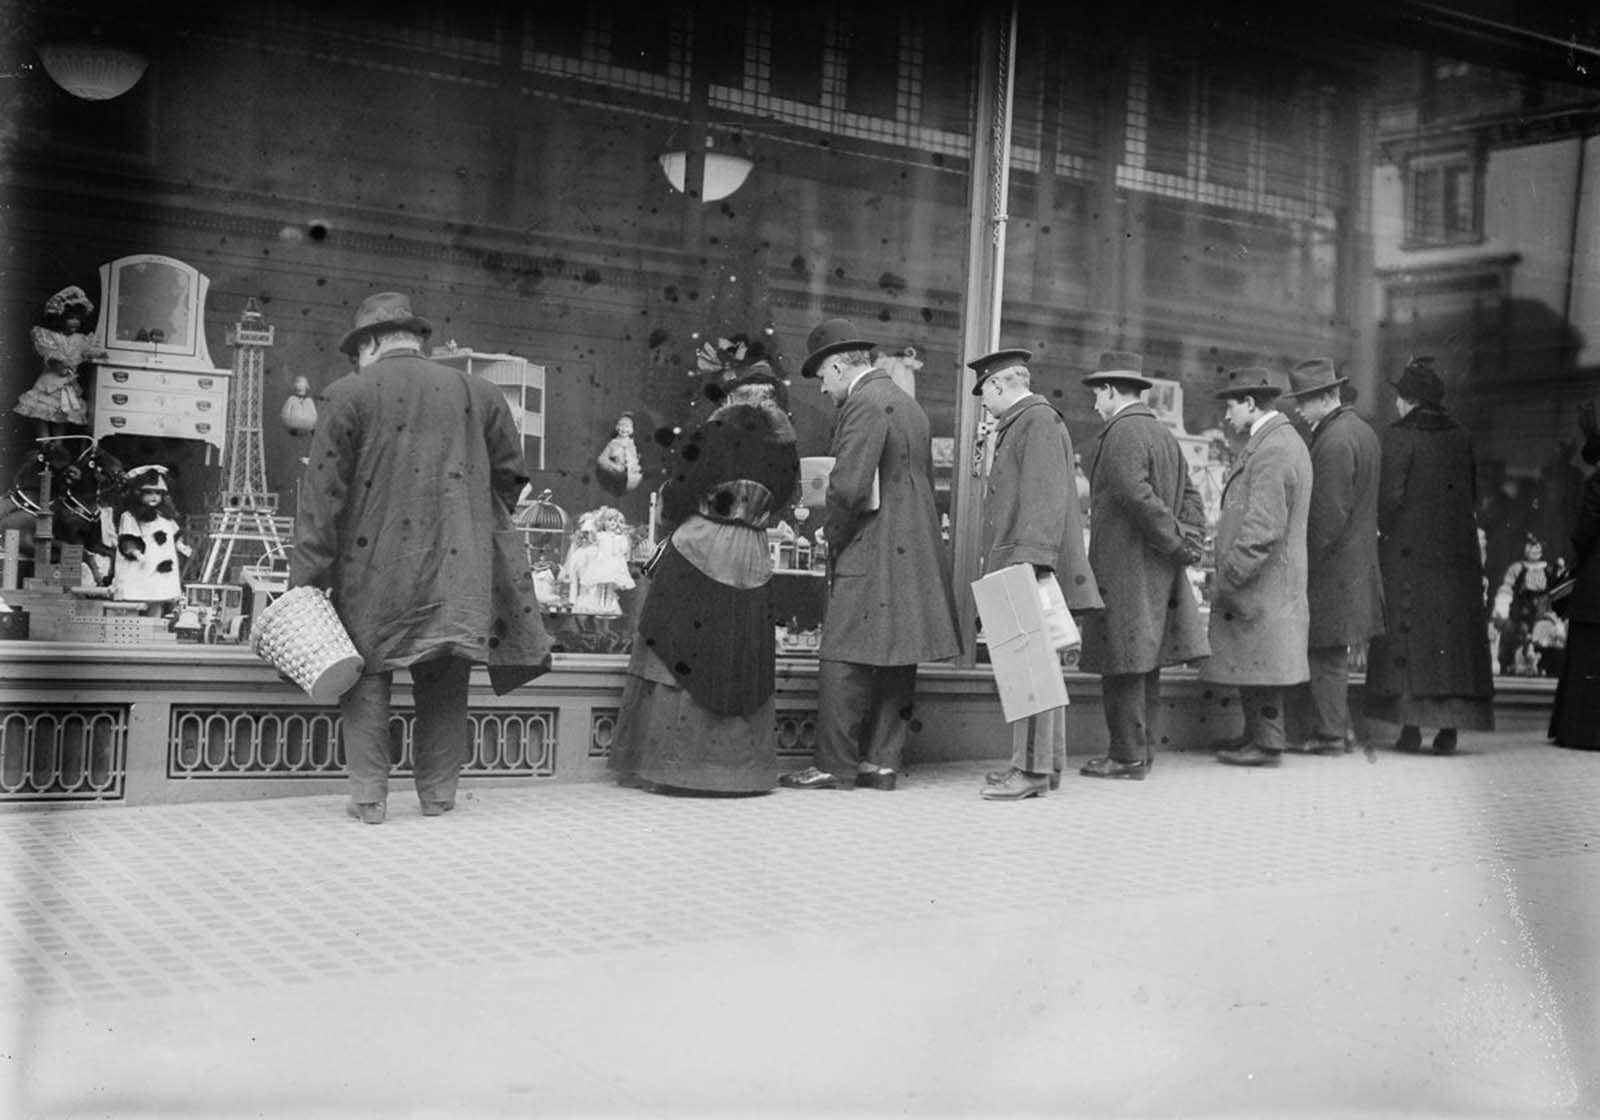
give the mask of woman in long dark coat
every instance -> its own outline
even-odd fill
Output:
[[[756,371],[737,382],[726,400],[679,450],[674,474],[662,491],[662,517],[677,525],[655,566],[635,637],[609,766],[621,783],[667,794],[748,795],[768,792],[776,785],[775,629],[770,589],[772,566],[765,530],[792,498],[800,477],[794,430],[776,400],[776,377]]]
[[[1565,659],[1556,694],[1548,733],[1558,746],[1600,750],[1600,469],[1595,469],[1586,478],[1577,524],[1573,533],[1575,586],[1567,603],[1568,632]],[[1581,420],[1586,437],[1582,457],[1590,466],[1600,462],[1600,428],[1596,425],[1593,404],[1585,405]]]
[[[1403,726],[1396,749],[1420,751],[1424,726],[1440,728],[1431,746],[1438,755],[1456,751],[1458,729],[1493,729],[1493,682],[1475,515],[1476,469],[1468,433],[1445,411],[1443,382],[1427,357],[1410,362],[1395,385],[1400,418],[1383,432],[1379,506],[1380,562],[1384,586],[1386,635],[1372,639],[1368,657],[1366,711],[1370,717]]]

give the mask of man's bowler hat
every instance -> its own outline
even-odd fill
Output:
[[[807,355],[801,367],[801,376],[808,378],[814,378],[822,361],[836,353],[857,350],[870,353],[874,344],[860,338],[853,323],[849,319],[837,318],[824,321],[812,330],[807,341]]]

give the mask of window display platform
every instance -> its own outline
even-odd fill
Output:
[[[147,804],[244,799],[343,791],[345,778],[336,707],[320,706],[242,647],[192,645],[132,648],[62,642],[0,642],[0,805]],[[603,780],[623,689],[626,659],[620,655],[558,654],[552,672],[504,697],[494,697],[483,669],[475,670],[471,710],[475,737],[463,780],[466,786]],[[1006,757],[1010,740],[989,668],[932,664],[921,667],[908,764]],[[1239,731],[1238,705],[1185,670],[1164,674],[1167,749],[1194,748]],[[817,676],[815,658],[779,659],[776,701],[780,758],[798,768],[807,764],[814,744]],[[1543,731],[1555,681],[1533,678],[1498,678],[1496,714],[1500,730]],[[1075,760],[1101,751],[1106,745],[1098,676],[1068,672],[1070,753]],[[407,675],[396,676],[393,731],[398,783],[408,779],[412,709]],[[1358,712],[1361,681],[1352,679],[1352,702]],[[1381,742],[1394,733],[1379,724],[1372,735]]]

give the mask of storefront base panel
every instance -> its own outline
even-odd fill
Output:
[[[338,793],[345,787],[337,708],[313,705],[303,692],[244,650],[208,646],[124,649],[62,643],[6,642],[0,646],[0,801],[7,808],[154,804]],[[624,680],[623,657],[561,654],[550,674],[504,697],[494,696],[482,671],[473,678],[473,753],[463,773],[463,788],[534,786],[557,781],[604,781]],[[921,669],[907,765],[1006,758],[1011,744],[989,669],[928,665]],[[1162,749],[1198,749],[1241,730],[1235,698],[1180,670],[1165,674]],[[815,661],[785,659],[778,668],[779,759],[798,768],[808,764],[814,744],[817,689]],[[1074,759],[1103,751],[1106,744],[1099,677],[1069,673],[1068,736]],[[1495,713],[1499,729],[1543,733],[1555,684],[1550,679],[1500,680]],[[396,678],[392,731],[397,791],[407,787],[413,710],[406,673]],[[1360,731],[1381,743],[1393,732],[1378,723]],[[1360,712],[1361,681],[1352,681],[1352,710]]]

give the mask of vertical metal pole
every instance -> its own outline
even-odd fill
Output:
[[[967,264],[962,313],[962,361],[998,349],[1002,308],[1017,17],[1015,2],[988,10],[980,36],[977,90],[969,184]],[[952,566],[963,644],[962,665],[974,664],[975,609],[968,587],[979,574],[979,537],[982,523],[983,461],[975,440],[983,411],[972,394],[973,374],[963,365],[959,371],[956,398],[956,459],[952,490]]]

